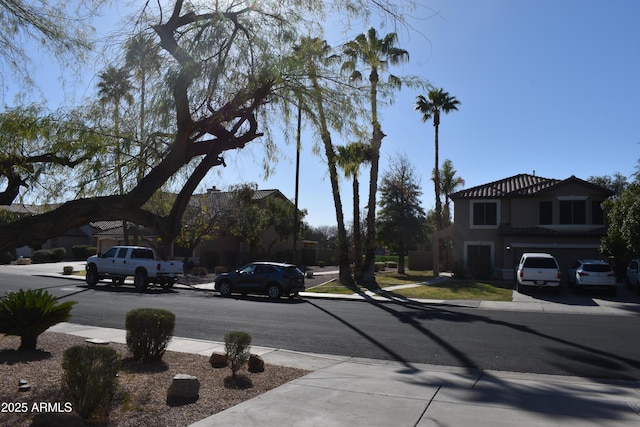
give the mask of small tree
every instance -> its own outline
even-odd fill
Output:
[[[225,336],[225,349],[227,358],[227,362],[232,372],[232,376],[236,377],[239,370],[248,363],[250,355],[250,351],[251,337],[248,333],[240,331],[230,331]]]
[[[176,243],[185,250],[184,266],[188,265],[189,259],[196,247],[201,243],[215,238],[219,228],[219,224],[222,214],[219,199],[210,199],[206,194],[201,197],[192,197],[190,206],[186,208],[185,212],[182,218],[182,225],[180,233],[176,239]]]
[[[271,197],[267,200],[266,209],[266,227],[273,227],[276,235],[269,244],[266,254],[270,254],[273,246],[278,240],[285,241],[296,233],[300,234],[300,230],[295,230],[295,225],[292,220],[295,208],[293,204],[286,200]],[[298,222],[302,221],[306,215],[306,210],[298,210]]]
[[[623,190],[619,197],[607,200],[603,204],[603,208],[607,215],[608,219],[608,226],[607,235],[601,239],[601,251],[612,256],[620,263],[626,264],[631,257],[640,252],[640,214],[640,183],[633,183]]]
[[[253,202],[253,198],[258,187],[256,183],[238,185],[230,190],[233,194],[227,214],[227,220],[231,234],[249,244],[249,251],[261,242],[262,231],[266,228],[267,218],[266,212]]]
[[[71,308],[77,302],[69,301],[58,304],[56,298],[43,289],[36,290],[20,290],[16,292],[8,292],[0,301],[0,332],[9,335],[20,336],[21,340],[19,350],[35,350],[38,336],[54,325],[69,320]]]
[[[408,246],[417,243],[425,237],[425,214],[423,209],[420,205],[421,192],[415,170],[405,155],[391,163],[390,168],[383,176],[380,187],[380,195],[378,218],[378,231],[380,239],[396,248],[399,257],[398,268],[398,273],[404,274],[405,270],[404,257]]]

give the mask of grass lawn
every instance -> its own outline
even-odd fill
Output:
[[[392,292],[408,298],[423,299],[464,300],[507,301],[512,301],[512,289],[510,284],[495,284],[471,281],[472,280],[459,280],[449,279],[433,285],[423,285],[416,287],[392,290]]]
[[[470,280],[462,280],[448,279],[435,284],[392,290],[393,293],[409,298],[422,299],[469,300],[512,301],[512,289],[510,283],[489,283]],[[381,288],[393,286],[413,284],[425,282],[434,279],[431,271],[408,271],[403,275],[393,272],[380,272],[376,278],[378,283]],[[325,284],[306,290],[310,292],[344,294],[354,294],[353,290],[341,284],[336,279]]]

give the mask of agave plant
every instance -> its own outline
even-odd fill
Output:
[[[71,301],[57,304],[57,299],[46,291],[41,289],[24,291],[22,289],[16,292],[8,292],[0,301],[0,332],[9,335],[20,336],[21,340],[19,350],[35,350],[38,336],[54,325],[69,320],[71,308],[77,302]]]

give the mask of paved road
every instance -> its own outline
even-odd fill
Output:
[[[573,314],[518,310],[519,304],[530,298],[545,303],[544,296],[517,296],[522,301],[510,304],[506,310],[482,310],[476,303],[415,304],[309,299],[272,303],[261,297],[224,299],[210,292],[181,289],[168,292],[156,291],[140,294],[130,287],[116,288],[104,285],[90,290],[81,282],[64,279],[10,275],[0,270],[0,287],[5,288],[35,287],[46,288],[55,295],[80,302],[74,308],[71,322],[104,327],[123,328],[126,311],[138,307],[156,307],[169,309],[177,315],[176,336],[221,341],[228,330],[243,330],[251,333],[255,345],[309,352],[398,361],[405,364],[420,363],[509,371],[624,379],[640,379],[640,341],[634,338],[640,334],[640,324],[637,320],[637,307],[632,301],[624,304],[609,300],[603,301],[581,295],[577,301],[584,305],[611,304],[629,308],[627,315]]]

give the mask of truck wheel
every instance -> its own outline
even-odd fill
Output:
[[[87,267],[86,274],[86,283],[87,283],[89,287],[93,287],[97,284],[99,280],[99,276],[95,265],[92,264]]]
[[[147,272],[143,269],[139,269],[135,271],[134,281],[134,285],[137,289],[141,291],[146,289],[148,285],[148,277]]]

